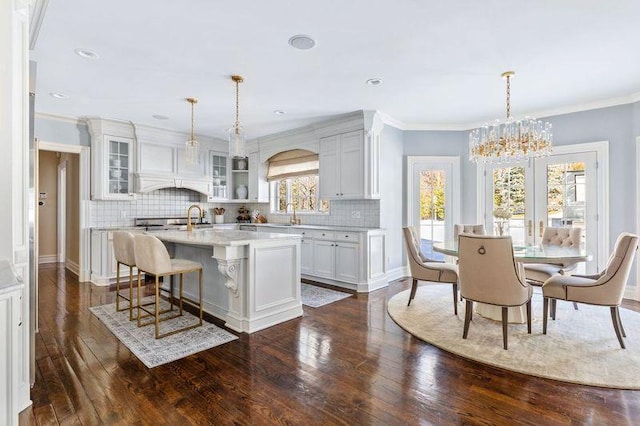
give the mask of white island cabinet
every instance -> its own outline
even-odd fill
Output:
[[[160,231],[153,234],[165,243],[173,257],[190,259],[203,264],[204,283],[203,288],[203,309],[212,315],[225,321],[225,325],[234,331],[250,333],[302,316],[300,273],[300,235],[261,233],[246,231],[203,229],[189,232],[185,231]],[[198,291],[197,274],[186,274],[184,278],[184,295],[197,301]]]

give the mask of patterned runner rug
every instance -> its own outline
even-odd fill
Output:
[[[302,289],[301,297],[302,299],[302,304],[311,307],[317,308],[351,296],[351,294],[339,291],[324,288],[304,283],[301,283]]]
[[[129,314],[128,310],[116,312],[115,303],[88,308],[92,313],[102,321],[113,334],[139,359],[149,368],[155,367],[222,344],[239,338],[231,333],[205,321],[202,326],[159,339],[155,339],[155,329],[153,325],[137,328],[137,320],[129,321]],[[160,323],[161,334],[199,321],[196,316],[184,311],[183,316]],[[161,309],[167,309],[169,305],[164,299],[161,303]],[[164,315],[173,316],[175,311]],[[151,321],[151,318],[145,318],[145,322]]]

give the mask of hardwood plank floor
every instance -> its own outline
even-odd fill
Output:
[[[20,425],[75,424],[197,425],[216,424],[350,424],[609,424],[613,425],[640,424],[640,391],[623,391],[568,384],[519,374],[487,366],[452,355],[414,338],[399,328],[386,314],[386,303],[389,297],[409,287],[409,280],[394,281],[388,288],[368,294],[357,294],[347,299],[316,309],[304,307],[304,317],[249,335],[244,334],[237,340],[153,369],[148,369],[89,312],[88,307],[113,302],[116,293],[111,289],[78,282],[74,275],[54,264],[40,268],[40,332],[36,337],[36,383],[32,391],[33,406],[20,414]],[[640,311],[640,302],[625,302],[625,307]]]

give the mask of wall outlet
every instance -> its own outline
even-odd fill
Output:
[[[352,211],[351,213],[351,217],[354,219],[360,219],[361,216],[360,211]]]

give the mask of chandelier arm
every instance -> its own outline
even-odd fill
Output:
[[[239,80],[235,80],[236,86],[236,106],[235,115],[236,113],[235,122],[235,133],[239,135]]]

